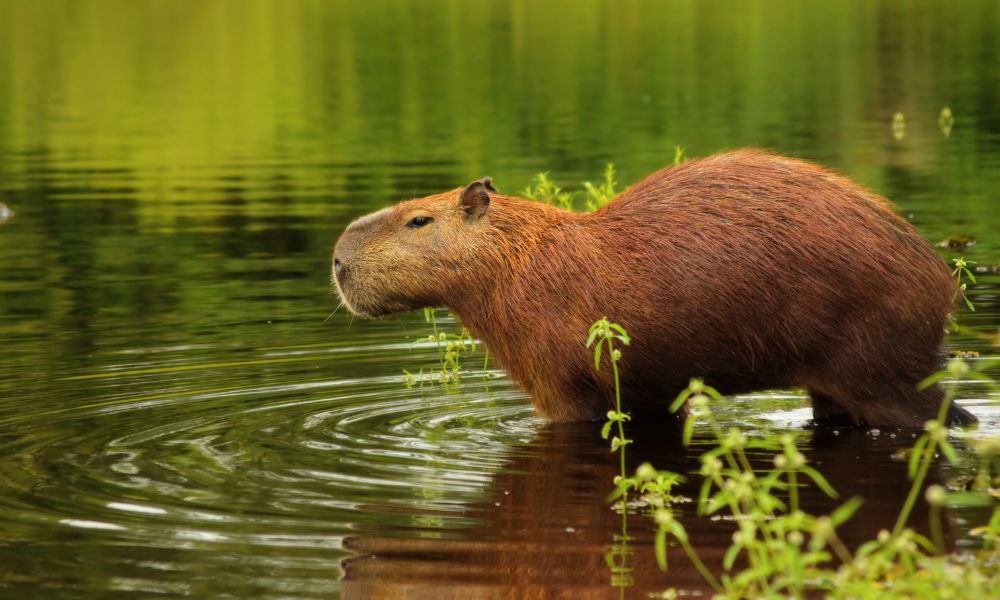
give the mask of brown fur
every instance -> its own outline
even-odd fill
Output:
[[[935,369],[941,340],[956,291],[946,265],[908,223],[893,213],[886,200],[819,166],[759,151],[744,150],[692,161],[651,175],[593,214],[575,214],[535,202],[493,193],[488,181],[438,195],[402,203],[351,223],[336,245],[335,257],[341,265],[334,279],[347,306],[356,313],[376,316],[427,306],[448,306],[532,398],[540,414],[557,422],[602,417],[614,400],[608,368],[596,373],[583,343],[590,324],[604,315],[627,329],[634,343],[623,351],[623,398],[631,410],[666,404],[697,375],[726,393],[792,386],[808,388],[817,418],[884,426],[919,426],[936,415],[942,393],[936,387],[917,393],[915,385]],[[954,406],[949,416],[952,423],[976,422],[968,412]],[[412,217],[423,215],[435,220],[424,227],[406,227]]]

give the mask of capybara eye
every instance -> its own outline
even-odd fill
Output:
[[[406,226],[411,228],[415,228],[422,227],[432,222],[434,218],[427,216],[416,216],[409,221]]]

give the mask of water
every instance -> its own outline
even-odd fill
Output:
[[[961,255],[983,267],[1000,263],[1000,137],[999,6],[986,0],[947,6],[926,2],[743,5],[582,2],[375,2],[171,3],[18,1],[0,3],[0,552],[0,584],[11,597],[185,594],[257,597],[453,597],[614,595],[605,561],[619,518],[603,504],[616,466],[594,424],[551,426],[536,418],[526,397],[477,353],[466,360],[464,382],[452,388],[403,386],[402,369],[431,371],[437,359],[421,314],[368,323],[339,312],[328,288],[329,252],[339,232],[352,218],[398,199],[450,189],[489,173],[503,192],[523,189],[538,170],[575,189],[613,160],[623,183],[631,183],[672,160],[675,144],[695,156],[750,144],[826,163],[891,198],[928,240],[967,235],[976,245],[940,251],[945,260]],[[843,532],[857,542],[891,523],[905,489],[905,464],[895,453],[913,442],[905,434],[805,433],[801,447],[845,495],[863,495],[868,503]],[[808,417],[798,393],[780,392],[734,398],[722,415],[752,433],[801,428]],[[1000,326],[999,276],[984,273],[969,293],[978,310],[958,315],[968,330],[948,338],[948,349],[997,354],[989,339]],[[649,521],[631,520],[635,598],[673,584],[700,589],[697,574],[671,549],[671,572],[655,570]],[[632,461],[688,472],[705,446],[685,450],[661,423],[635,423]],[[1000,414],[985,386],[958,382],[963,403],[983,419],[980,436],[999,430]],[[684,522],[709,563],[730,537],[727,524],[691,518]],[[949,540],[969,546],[968,528],[981,516],[967,510],[948,513]],[[956,118],[947,138],[936,121],[946,105]],[[895,112],[905,114],[905,135],[897,141],[890,127]],[[812,492],[803,501],[818,511],[835,504]],[[960,473],[942,466],[934,478],[949,480]]]

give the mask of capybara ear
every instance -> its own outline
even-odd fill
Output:
[[[465,212],[469,220],[474,221],[482,217],[486,212],[490,203],[490,192],[497,192],[493,187],[491,178],[487,177],[480,180],[474,181],[467,186],[462,192],[460,198],[460,206]]]

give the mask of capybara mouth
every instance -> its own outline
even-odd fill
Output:
[[[346,307],[351,314],[362,318],[371,319],[380,319],[400,310],[393,310],[391,307],[368,302],[361,298],[350,298],[348,293],[345,288],[347,287],[346,282],[342,282],[337,276],[332,277],[333,288],[334,286],[343,306]]]

